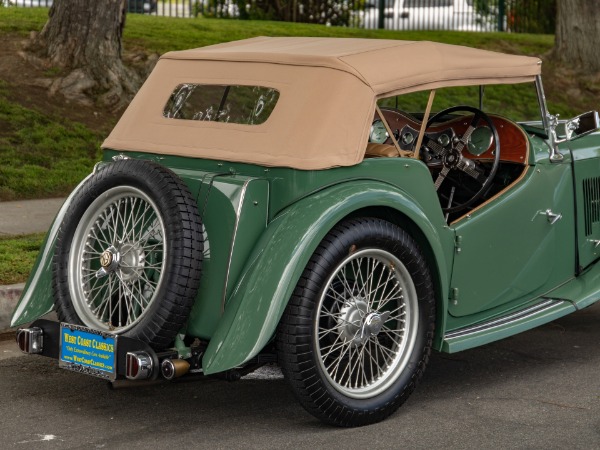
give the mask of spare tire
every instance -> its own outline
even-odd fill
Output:
[[[200,280],[203,250],[203,230],[197,206],[187,186],[171,170],[146,160],[125,159],[103,166],[79,189],[59,230],[53,262],[53,285],[55,308],[61,321],[143,340],[158,350],[168,346],[185,323],[197,294]]]

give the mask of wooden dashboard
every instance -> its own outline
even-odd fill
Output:
[[[525,133],[516,123],[504,118],[490,114],[489,117],[494,124],[498,133],[500,144],[500,160],[503,162],[509,162],[523,164],[527,164],[529,159],[529,142]],[[399,132],[407,126],[415,130],[419,130],[421,126],[421,122],[404,112],[391,109],[382,109],[382,113],[394,133]],[[437,123],[426,130],[426,133],[438,133],[451,128],[457,136],[462,136],[468,128],[473,116],[469,114],[441,123]],[[493,151],[496,145],[492,142],[488,150],[478,156],[474,156],[467,152],[462,152],[465,157],[482,161],[494,159]],[[376,112],[375,119],[379,118]]]

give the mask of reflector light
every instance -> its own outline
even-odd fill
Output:
[[[43,347],[43,331],[39,328],[36,327],[32,328],[24,328],[17,331],[16,337],[16,341],[21,351],[31,354],[37,354],[42,353]]]
[[[126,378],[132,380],[137,380],[148,379],[152,375],[153,361],[151,357],[148,353],[141,351],[137,352],[128,352],[126,356]]]

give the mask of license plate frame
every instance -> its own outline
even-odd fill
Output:
[[[68,370],[85,374],[111,381],[117,379],[117,352],[118,336],[113,334],[91,329],[83,326],[65,323],[60,323],[59,350],[59,367]]]

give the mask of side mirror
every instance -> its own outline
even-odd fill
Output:
[[[562,161],[563,157],[559,150],[558,145],[565,142],[590,133],[600,128],[600,120],[598,112],[591,111],[580,115],[566,122],[559,123],[558,115],[547,114],[547,121],[549,129],[550,145],[550,160],[554,162],[558,162]],[[563,123],[564,125],[564,136],[562,133]]]
[[[600,127],[600,118],[597,111],[589,111],[578,116],[566,122],[565,127],[566,140],[570,140],[580,136],[588,134],[599,129]]]

